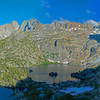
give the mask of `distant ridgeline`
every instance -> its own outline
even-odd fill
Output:
[[[100,34],[91,34],[93,35],[89,35],[89,39],[92,40],[96,40],[99,44],[100,42]]]

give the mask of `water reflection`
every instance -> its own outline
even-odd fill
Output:
[[[13,93],[14,92],[10,89],[6,89],[8,88],[1,87],[0,90],[0,100],[13,100],[14,99],[13,96],[11,96]]]
[[[43,82],[52,83],[53,81],[52,77],[49,76],[49,73],[53,72],[57,72],[58,75],[57,76],[55,80],[55,81],[57,84],[60,80],[60,82],[63,81],[69,80],[73,80],[72,76],[71,78],[71,73],[76,72],[81,70],[82,68],[78,66],[71,66],[73,65],[69,66],[71,65],[57,64],[50,64],[52,65],[47,65],[43,66],[45,65],[35,66],[30,69],[31,71],[31,73],[29,72],[30,77],[34,80],[36,81]]]
[[[28,79],[21,80],[18,82],[17,82],[16,86],[17,88],[8,89],[3,87],[1,88],[0,89],[0,100],[24,100],[25,97],[26,99],[26,93],[28,96],[27,92],[25,92],[27,88],[30,92],[31,91],[34,89],[36,88],[33,88],[28,88],[31,87],[33,84],[33,87],[36,85],[37,87],[37,85],[41,86],[38,84],[47,84],[43,86],[47,86],[48,88],[48,84],[44,83],[39,83],[35,82],[35,81],[42,82],[53,83],[54,81],[54,80],[51,76],[50,78],[50,73],[52,72],[57,73],[57,76],[53,78],[55,78],[55,82],[58,83],[62,81],[71,80],[73,80],[70,75],[71,75],[71,73],[79,71],[83,68],[82,67],[69,65],[59,64],[50,64],[52,65],[47,65],[35,66],[29,69],[29,75],[31,76],[32,80]],[[31,90],[29,89],[33,89]],[[29,91],[28,93],[30,93]],[[36,97],[38,97],[37,95]],[[33,81],[34,80],[34,83]]]
[[[98,41],[96,42],[100,43],[100,34],[92,34],[94,35],[90,35],[89,38],[89,39],[93,40],[91,39]]]

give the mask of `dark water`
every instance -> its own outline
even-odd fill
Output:
[[[63,81],[69,80],[73,80],[73,77],[72,79],[70,75],[72,74],[70,73],[76,72],[81,70],[81,67],[77,66],[73,66],[61,64],[49,64],[51,65],[47,65],[35,66],[31,68],[29,74],[33,80],[37,81],[42,82],[52,83],[53,81],[53,77],[52,79],[49,75],[50,72],[57,72],[58,74],[58,75],[55,80],[55,81],[57,84],[60,80],[60,82]]]
[[[89,39],[92,40],[92,39],[98,41],[96,42],[100,43],[100,34],[92,34],[94,35],[89,35]]]
[[[14,98],[10,95],[14,92],[12,90],[4,88],[5,87],[1,87],[0,90],[0,100],[14,100]]]
[[[63,81],[69,80],[73,80],[70,75],[72,72],[76,72],[81,70],[82,67],[77,66],[73,66],[61,64],[49,64],[51,65],[47,65],[35,66],[31,68],[30,67],[29,74],[32,78],[32,79],[36,81],[41,82],[53,83],[54,81],[50,76],[49,78],[49,73],[52,72],[57,72],[58,74],[57,78],[55,80],[56,83]],[[14,99],[18,97],[15,95],[16,96],[11,95],[13,94],[13,90],[4,88],[5,87],[1,87],[0,90],[0,100],[16,100]]]

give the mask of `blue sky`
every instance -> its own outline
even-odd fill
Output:
[[[24,19],[25,20],[32,18],[36,18],[42,23],[51,23],[52,21],[59,20],[67,20],[77,22],[83,22],[87,20],[92,19],[98,21],[100,21],[100,4],[100,0],[1,0],[0,3],[0,24],[10,23],[13,20],[15,20],[19,22],[20,25]]]

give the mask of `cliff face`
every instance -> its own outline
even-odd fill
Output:
[[[55,62],[68,64],[69,63],[73,64],[77,64],[81,65],[86,66],[92,63],[92,60],[96,60],[95,59],[100,56],[98,52],[100,49],[98,45],[100,44],[95,41],[96,40],[89,40],[88,38],[91,33],[94,34],[93,31],[93,26],[89,24],[83,24],[72,22],[67,22],[63,23],[59,22],[54,22],[51,24],[42,24],[35,19],[30,20],[24,21],[20,27],[19,26],[16,22],[14,22],[11,24],[9,24],[5,31],[3,31],[5,35],[8,31],[9,29],[10,34],[5,37],[7,38],[3,37],[6,39],[1,39],[0,42],[1,46],[0,47],[0,57],[1,61],[4,61],[5,60],[7,65],[14,66],[28,66],[26,67],[32,66],[35,64],[41,64],[47,62]],[[5,24],[3,27],[6,26]]]
[[[1,26],[0,27],[0,39],[3,39],[11,35],[11,34],[19,29],[19,26],[17,22],[15,21],[14,21],[10,24],[5,24]]]
[[[21,31],[28,32],[35,30],[38,26],[39,24],[40,26],[40,22],[39,22],[35,19],[30,19],[32,20],[27,20],[23,22],[20,28]]]
[[[90,31],[92,31],[93,28],[92,25],[88,24],[83,24],[72,22],[62,23],[54,22],[52,23],[53,27],[53,28],[58,29],[56,28],[65,29],[65,31],[73,32],[78,31],[87,31],[85,30]]]

